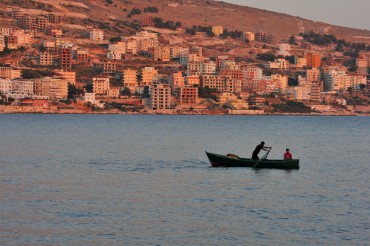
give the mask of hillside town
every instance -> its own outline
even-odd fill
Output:
[[[208,24],[207,26],[185,26],[181,23],[156,17],[158,7],[150,6],[122,10],[128,18],[136,17],[130,21],[122,21],[107,17],[109,22],[59,15],[47,10],[51,5],[43,4],[44,12],[31,11],[10,5],[1,11],[2,19],[7,19],[0,26],[0,113],[126,113],[161,114],[230,114],[243,115],[266,114],[335,114],[339,115],[370,114],[370,81],[369,77],[370,51],[369,39],[355,41],[337,38],[325,25],[318,31],[308,30],[302,25],[297,33],[283,38],[262,30],[258,32],[231,30],[226,26]],[[179,5],[192,5],[189,0],[171,4],[174,9]],[[80,4],[69,8],[85,8]],[[124,34],[118,26],[127,30]]]

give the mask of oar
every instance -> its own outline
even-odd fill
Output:
[[[253,168],[257,168],[255,167],[260,163],[261,159],[259,159],[253,167]]]
[[[271,150],[271,147],[268,152],[260,159],[259,159],[253,167],[254,168],[258,167],[257,166],[261,161],[262,160],[266,159],[268,155]]]

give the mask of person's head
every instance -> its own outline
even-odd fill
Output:
[[[261,144],[262,146],[266,143],[262,141]]]
[[[288,149],[287,147],[286,152],[289,152],[289,148]]]

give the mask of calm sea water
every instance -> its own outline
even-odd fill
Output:
[[[126,115],[0,115],[0,245],[370,245],[370,117],[290,117],[268,116],[200,116]],[[301,169],[294,171],[272,170],[255,170],[248,168],[211,168],[204,151],[226,154],[231,152],[243,156],[250,157],[253,149],[262,140],[273,147],[269,158],[282,158],[285,148],[289,147],[294,157],[300,159]]]

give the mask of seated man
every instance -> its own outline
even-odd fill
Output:
[[[287,148],[285,153],[284,156],[284,160],[291,160],[292,159],[292,155],[289,151],[289,148]]]

